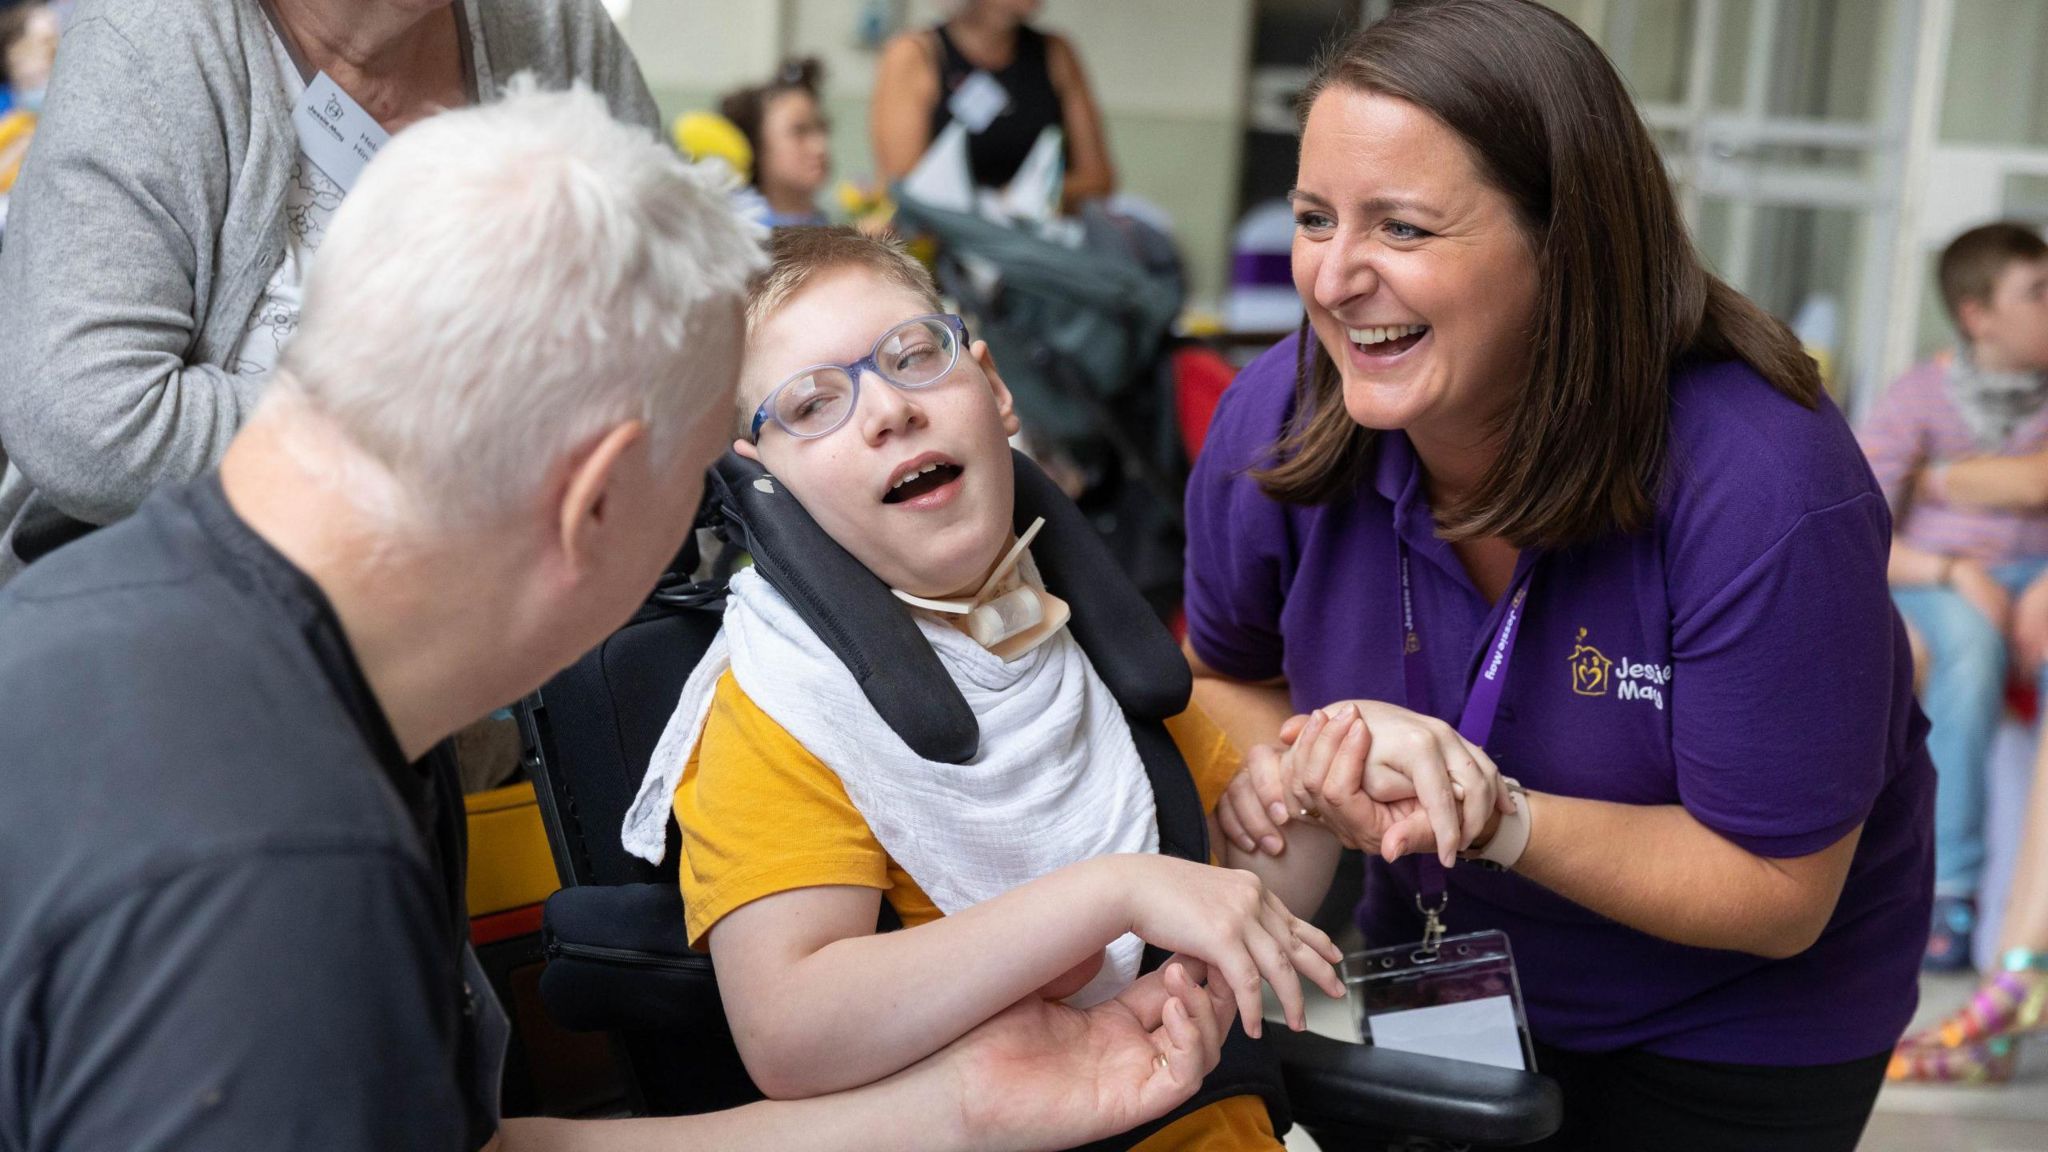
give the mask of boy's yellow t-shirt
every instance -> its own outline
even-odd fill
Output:
[[[878,843],[835,773],[753,703],[729,671],[718,681],[702,735],[675,793],[674,809],[683,834],[679,873],[691,946],[701,949],[713,925],[736,908],[769,895],[811,886],[844,885],[880,889],[907,928],[940,918],[941,912]],[[1248,1096],[1224,1100],[1178,1120],[1137,1146],[1137,1152],[1217,1152],[1280,1148],[1262,1100]],[[1212,810],[1241,762],[1222,730],[1192,708],[1165,723],[1195,779],[1205,810]]]

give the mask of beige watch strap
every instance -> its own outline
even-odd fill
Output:
[[[1519,861],[1529,842],[1531,831],[1531,809],[1524,790],[1517,782],[1503,776],[1502,781],[1509,789],[1509,796],[1513,805],[1512,811],[1502,814],[1494,834],[1483,849],[1469,854],[1470,858],[1491,863],[1503,869],[1511,868]]]

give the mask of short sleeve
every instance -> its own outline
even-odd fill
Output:
[[[1858,439],[1880,488],[1894,512],[1903,511],[1906,481],[1925,460],[1927,436],[1922,414],[1927,404],[1920,378],[1925,369],[1917,369],[1898,380],[1879,397],[1859,429]]]
[[[1672,744],[1681,802],[1697,819],[1749,851],[1775,859],[1808,855],[1832,844],[1863,822],[1887,781],[1888,742],[1894,729],[1892,710],[1903,705],[1893,612],[1884,576],[1890,523],[1882,498],[1869,491],[1807,514],[1731,578],[1691,605],[1673,596]]]
[[[748,698],[729,671],[718,683],[700,741],[677,788],[674,807],[682,835],[679,877],[692,947],[700,948],[716,923],[737,908],[768,895],[806,887],[844,885],[889,890],[889,859],[835,774]]]
[[[0,1146],[65,1150],[175,1148],[199,1151],[318,1147],[458,1152],[470,1143],[457,1063],[460,1028],[453,963],[424,864],[385,851],[276,851],[183,870],[162,881],[131,887],[63,936],[40,967],[40,978],[0,992],[0,1017],[10,1021],[0,1056],[0,1082],[20,1090],[35,1132],[9,1131],[22,1115],[0,1109]]]
[[[1187,538],[1184,599],[1188,642],[1203,663],[1223,675],[1246,681],[1268,680],[1283,674],[1284,646],[1280,618],[1289,567],[1289,526],[1285,508],[1262,492],[1250,472],[1265,464],[1280,432],[1292,386],[1290,340],[1247,367],[1221,399],[1202,451],[1194,466],[1186,491]]]
[[[1195,782],[1205,812],[1212,812],[1241,766],[1242,757],[1223,730],[1198,708],[1191,707],[1180,714],[1165,721],[1165,726],[1186,763]]]

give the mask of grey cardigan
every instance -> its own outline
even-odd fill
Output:
[[[64,39],[34,144],[12,197],[0,268],[0,583],[20,567],[11,540],[24,523],[67,517],[98,525],[124,517],[155,487],[199,476],[215,464],[259,397],[264,381],[224,371],[285,249],[282,202],[297,149],[286,91],[258,0],[82,0]],[[615,117],[656,129],[660,117],[637,66],[599,0],[458,0],[463,6],[478,98],[489,101],[518,72],[532,72],[546,88],[581,81],[606,98]]]

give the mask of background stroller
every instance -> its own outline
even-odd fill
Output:
[[[1185,292],[1181,263],[1169,237],[1143,222],[1091,202],[1076,219],[1011,225],[984,216],[935,207],[897,189],[898,230],[925,233],[937,242],[936,279],[992,349],[1022,418],[1028,447],[1073,496],[1156,612],[1169,616],[1180,603],[1183,544],[1181,503],[1186,467],[1175,417],[1168,345]]]

